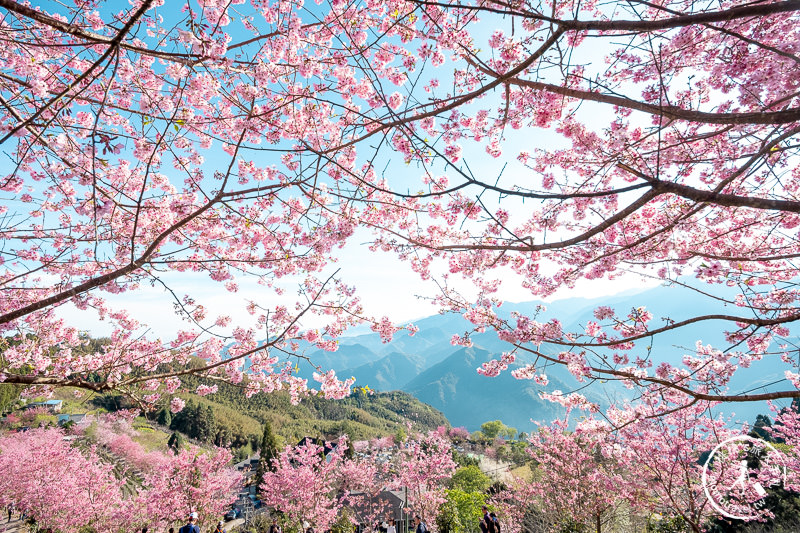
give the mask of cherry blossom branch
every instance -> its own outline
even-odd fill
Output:
[[[574,21],[566,20],[554,21],[557,25],[562,25],[570,30],[581,31],[614,31],[637,32],[650,32],[676,28],[693,25],[714,23],[746,18],[763,17],[776,14],[794,12],[800,10],[800,0],[788,0],[774,3],[756,3],[732,7],[724,10],[682,15],[674,17],[655,20],[614,20]]]
[[[164,52],[132,45],[119,41],[115,42],[116,38],[109,38],[76,25],[65,22],[12,0],[0,0],[0,7],[5,8],[9,11],[55,29],[64,33],[89,41],[93,44],[101,44],[118,47],[129,51],[144,55],[173,61],[187,65],[193,64],[193,60],[202,57],[197,54],[187,54]]]
[[[366,140],[376,134],[396,127],[411,121],[418,121],[430,117],[434,117],[465,104],[492,90],[496,87],[511,80],[515,76],[523,72],[532,65],[565,33],[564,29],[559,28],[550,35],[535,52],[518,65],[503,75],[499,75],[491,82],[473,91],[457,97],[453,97],[449,103],[436,106],[434,110],[413,114],[409,112],[404,116],[398,119],[383,123],[376,121],[375,128],[371,131],[347,142],[339,144],[335,149],[328,149],[326,153],[344,149]]]
[[[207,211],[219,201],[222,196],[218,193],[205,204],[189,215],[181,219],[159,234],[136,259],[121,267],[102,275],[88,280],[68,290],[57,293],[33,303],[0,316],[0,324],[5,324],[36,311],[48,308],[117,279],[125,276],[143,267],[166,239],[176,231]]]
[[[771,3],[757,3],[734,7],[722,10],[699,13],[683,14],[673,17],[654,20],[591,20],[583,21],[549,17],[541,13],[514,9],[498,9],[483,5],[471,5],[456,3],[439,2],[431,0],[409,0],[415,4],[462,10],[482,11],[539,20],[573,31],[593,31],[652,32],[694,25],[728,21],[745,18],[761,17],[800,10],[800,1],[793,0]],[[658,9],[664,9],[662,5]]]
[[[46,110],[59,101],[75,87],[92,74],[94,70],[102,64],[110,55],[116,51],[119,45],[128,33],[149,8],[154,0],[144,0],[138,10],[134,13],[130,19],[110,42],[108,47],[105,51],[89,68],[85,70],[78,76],[64,89],[54,97],[40,107],[31,115],[21,123],[11,129],[4,137],[0,138],[0,145],[12,137],[21,129],[25,128],[30,124]],[[0,2],[8,1],[10,0],[0,0]],[[75,98],[75,94],[70,99]]]
[[[680,392],[691,398],[701,401],[716,402],[731,402],[740,403],[795,398],[799,394],[797,389],[756,394],[712,394],[697,391],[675,382],[653,376],[644,376],[609,368],[605,369],[592,366],[588,366],[589,370],[599,375],[609,375],[617,378],[636,383],[649,383]],[[535,349],[527,347],[521,344],[515,343],[514,347],[535,355],[551,363],[566,366],[568,363],[547,355]]]
[[[652,104],[623,97],[591,91],[571,88],[553,84],[522,79],[516,77],[510,78],[502,76],[504,83],[557,94],[581,100],[599,102],[644,112],[653,115],[662,116],[669,119],[682,120],[707,124],[734,125],[759,124],[763,125],[778,124],[789,124],[800,120],[800,108],[797,107],[779,111],[729,112],[718,113],[684,109],[676,106]],[[487,74],[497,78],[498,74],[488,70],[482,69]]]

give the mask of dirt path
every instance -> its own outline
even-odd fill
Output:
[[[7,520],[7,514],[4,512],[2,515],[3,519],[0,525],[0,532],[5,533],[22,533],[28,531],[24,521],[20,520],[18,516],[14,519],[9,522]]]
[[[478,455],[480,469],[495,481],[501,481],[507,483],[512,480],[511,470],[512,464],[510,463],[493,459],[484,455]]]

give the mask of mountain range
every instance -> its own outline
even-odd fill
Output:
[[[492,331],[470,335],[474,346],[467,348],[451,345],[451,335],[472,330],[472,325],[459,314],[433,315],[413,322],[420,330],[413,336],[402,330],[390,343],[382,343],[377,332],[339,338],[339,349],[335,352],[315,351],[307,346],[310,360],[326,369],[333,369],[342,377],[355,376],[357,386],[367,386],[378,391],[403,390],[443,412],[454,426],[464,426],[473,432],[484,422],[497,419],[521,431],[530,431],[536,428],[534,421],[545,423],[564,413],[560,407],[540,398],[540,392],[577,390],[602,406],[625,397],[630,392],[615,383],[595,383],[585,389],[559,364],[547,369],[549,384],[544,388],[531,381],[514,379],[508,371],[490,379],[476,372],[482,363],[496,358],[512,348]],[[680,320],[703,314],[740,314],[742,309],[694,291],[661,286],[644,290],[633,290],[614,296],[594,299],[570,298],[548,303],[536,319],[541,321],[558,318],[566,331],[580,330],[593,316],[594,309],[601,305],[610,306],[624,317],[632,308],[644,306],[654,315],[650,328],[657,328],[668,320]],[[651,343],[639,345],[633,354],[652,356],[655,361],[679,362],[685,354],[694,354],[696,341],[717,346],[724,345],[722,321],[701,321],[677,330],[658,335]],[[785,367],[780,361],[768,358],[736,376],[731,384],[731,391],[768,390],[788,384],[783,375]],[[530,316],[541,302],[505,303],[497,312],[502,318],[510,318],[514,310]],[[736,415],[741,420],[753,420],[756,414],[769,411],[764,403],[736,404]],[[718,286],[716,296],[732,299],[733,290]],[[544,345],[539,348],[546,353],[557,353],[561,348]],[[299,374],[310,379],[314,369],[301,367]],[[516,366],[531,361],[523,355],[518,355]],[[728,415],[735,409],[725,409]]]

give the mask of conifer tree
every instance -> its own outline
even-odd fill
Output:
[[[260,458],[256,473],[256,478],[258,486],[262,485],[264,474],[268,471],[276,471],[272,460],[278,456],[278,443],[269,421],[265,421],[260,447]]]
[[[170,411],[167,407],[163,407],[158,413],[157,418],[158,425],[159,424],[166,427],[170,427],[172,420],[172,415]]]
[[[204,442],[208,442],[212,441],[216,433],[216,422],[212,406],[206,406],[204,409],[202,406],[198,406],[194,420],[195,428],[195,433],[193,437]]]
[[[170,449],[177,454],[183,447],[184,441],[182,434],[178,432],[173,432],[168,440],[167,444]]]

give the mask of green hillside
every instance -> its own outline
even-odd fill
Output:
[[[263,423],[268,421],[283,444],[293,444],[305,436],[314,436],[333,439],[346,432],[354,441],[406,432],[408,423],[414,430],[425,431],[449,423],[442,413],[404,392],[367,392],[357,388],[350,397],[340,400],[330,400],[315,396],[307,398],[297,405],[292,405],[288,393],[257,394],[248,399],[238,386],[217,382],[219,389],[217,393],[204,397],[189,393],[179,394],[188,403],[183,412],[173,415],[164,409],[146,414],[149,419],[200,441],[229,446],[237,450],[239,456],[245,456],[256,448],[261,436]],[[124,397],[112,394],[94,397],[90,402],[95,406],[110,410],[131,407]],[[191,390],[202,382],[198,378],[184,377],[186,388]]]

